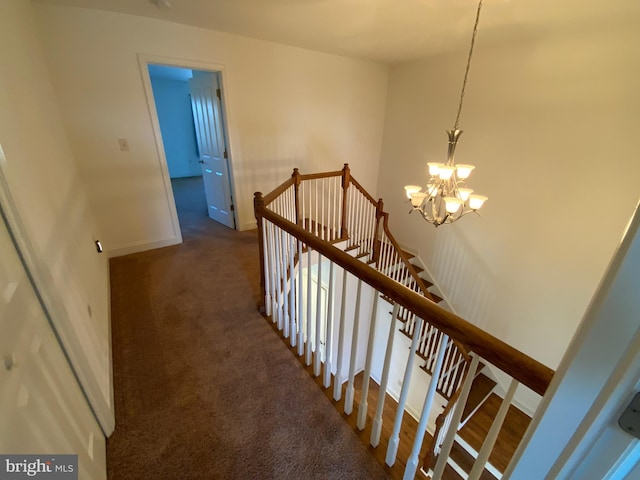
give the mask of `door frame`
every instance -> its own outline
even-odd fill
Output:
[[[227,166],[229,177],[230,193],[232,197],[233,209],[233,217],[236,231],[238,229],[239,221],[237,212],[239,211],[234,178],[232,158],[234,158],[231,137],[229,130],[228,100],[229,92],[227,78],[227,71],[225,65],[186,59],[139,53],[137,56],[155,141],[158,160],[163,179],[167,203],[169,207],[174,235],[178,244],[183,242],[166,156],[154,97],[148,68],[149,64],[211,72],[219,74],[220,78],[222,124],[225,144],[228,153]]]

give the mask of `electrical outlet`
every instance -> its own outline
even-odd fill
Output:
[[[128,142],[128,140],[124,138],[120,139],[118,139],[118,143],[121,151],[128,151],[130,150]]]

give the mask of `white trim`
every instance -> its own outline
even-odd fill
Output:
[[[630,474],[636,465],[638,460],[636,459],[640,458],[640,441],[634,439],[628,446],[606,475],[603,480],[615,480],[623,478]]]
[[[107,252],[108,257],[112,258],[131,254],[178,244],[182,243],[182,236],[178,236],[162,240],[156,241],[141,241],[129,243],[117,248],[109,249]]]
[[[257,229],[257,222],[256,220],[252,220],[254,221],[247,222],[241,226],[240,225],[239,231],[245,231],[250,230]]]
[[[456,443],[457,443],[475,459],[478,455],[478,452],[472,447],[458,434],[456,434],[455,439]],[[488,471],[495,477],[499,480],[502,476],[502,472],[501,474],[498,469],[489,462],[487,461],[485,468]]]
[[[232,158],[235,158],[230,129],[229,102],[230,91],[228,84],[226,65],[222,64],[212,63],[195,60],[138,53],[138,60],[154,135],[158,159],[163,177],[166,196],[172,218],[172,223],[175,236],[180,238],[182,243],[181,233],[171,185],[169,172],[160,129],[148,68],[148,64],[154,64],[214,72],[220,74],[221,103],[224,137],[228,155],[227,162],[231,194],[234,207],[233,212],[234,224],[237,230],[239,224],[238,213],[240,209],[239,199],[236,195],[235,177]],[[254,229],[258,225],[253,221]]]
[[[447,464],[463,479],[468,479],[468,473],[463,470],[451,457],[447,457]]]

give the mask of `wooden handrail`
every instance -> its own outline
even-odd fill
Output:
[[[351,182],[374,206],[378,204],[378,200],[377,202],[361,185],[354,177],[351,177]]]
[[[383,294],[428,322],[465,346],[470,352],[474,352],[541,396],[545,393],[554,374],[553,370],[458,316],[445,310],[423,296],[389,278],[375,269],[326,242],[266,208],[261,192],[256,192],[254,202],[256,217],[266,219],[305,243]]]
[[[437,303],[436,300],[428,290],[422,279],[418,274],[413,265],[408,258],[391,233],[388,226],[388,220],[389,214],[385,212],[382,215],[383,220],[382,224],[384,232],[387,237],[411,275],[415,280],[424,296],[432,301]]]
[[[382,215],[383,221],[382,223],[383,229],[387,237],[398,253],[403,263],[415,280],[424,296],[435,303],[437,303],[436,299],[433,296],[428,290],[422,279],[418,274],[413,265],[409,260],[391,233],[388,224],[389,213],[383,212]],[[457,340],[452,338],[452,341],[464,357],[467,363],[470,363],[470,357],[467,348]]]
[[[271,192],[263,197],[264,206],[268,205],[281,195],[285,191],[290,187],[295,184],[295,178],[293,176],[284,182]]]
[[[325,178],[329,178],[333,177],[342,176],[343,172],[342,170],[339,171],[327,172],[308,174],[301,174],[300,177],[301,180],[309,180]]]

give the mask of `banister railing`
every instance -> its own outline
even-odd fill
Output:
[[[260,238],[261,281],[266,314],[271,315],[278,328],[310,365],[313,361],[316,377],[324,367],[323,385],[329,389],[333,377],[335,400],[341,397],[344,361],[349,363],[345,411],[350,414],[354,400],[353,388],[358,356],[365,348],[364,382],[358,417],[358,428],[364,428],[368,417],[366,400],[373,355],[381,355],[385,349],[380,398],[385,399],[396,320],[405,321],[403,332],[413,340],[398,403],[396,425],[401,424],[406,405],[414,353],[423,352],[431,379],[411,456],[406,461],[405,478],[413,478],[417,469],[429,411],[433,408],[435,391],[440,392],[451,400],[438,420],[432,447],[441,450],[431,479],[439,479],[450,448],[480,359],[485,364],[491,364],[512,378],[512,386],[504,402],[511,403],[515,386],[522,384],[543,396],[554,371],[438,305],[423,294],[428,289],[416,279],[418,273],[409,266],[403,275],[409,275],[409,281],[394,275],[405,254],[393,262],[388,256],[402,250],[388,230],[388,214],[384,214],[382,201],[375,202],[352,177],[346,164],[344,170],[325,174],[301,175],[296,169],[290,179],[266,196],[256,193],[254,203]],[[376,306],[379,295],[395,304],[386,347],[374,352],[374,331],[381,326]],[[358,241],[366,243],[369,239],[367,259],[355,257],[331,244],[373,230],[373,236],[361,235]],[[388,440],[387,465],[395,465],[399,428],[394,425],[394,432]],[[379,444],[381,424],[379,403],[373,423],[371,443],[375,448]],[[358,281],[358,294],[346,298],[347,271]],[[367,285],[373,290],[374,306],[362,304],[361,285]],[[496,438],[488,438],[477,462],[485,462]],[[362,329],[369,329],[368,344],[359,345],[357,338]],[[328,275],[328,298],[322,296],[322,275]],[[355,198],[361,200],[360,214],[349,211]],[[355,314],[351,321],[345,310],[355,302]],[[320,301],[326,304],[325,319],[320,312]],[[482,471],[484,464],[476,468],[474,475]],[[346,344],[349,333],[351,337],[351,349]],[[405,311],[405,318],[400,318],[399,311]],[[345,271],[340,281],[339,268]],[[375,222],[371,223],[371,205]],[[360,309],[371,309],[370,315]]]
[[[475,353],[492,364],[536,393],[543,396],[553,376],[554,371],[527,355],[458,316],[440,307],[435,303],[397,283],[381,273],[371,268],[344,252],[330,245],[296,225],[286,221],[282,216],[268,210],[262,205],[261,194],[257,192],[254,203],[256,213],[304,243],[366,283],[378,291],[383,293],[401,306],[410,310],[418,317],[422,318],[465,346],[469,352]]]

